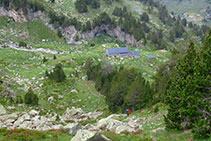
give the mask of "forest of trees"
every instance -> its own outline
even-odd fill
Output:
[[[96,90],[100,92],[104,95],[106,96],[106,101],[109,107],[109,108],[112,112],[121,111],[125,111],[125,109],[129,107],[133,110],[137,110],[145,107],[149,105],[152,98],[152,92],[149,84],[142,76],[140,71],[134,68],[124,68],[122,67],[118,69],[110,65],[108,65],[103,68],[101,64],[97,63],[94,63],[93,59],[89,58],[86,63],[85,67],[87,71],[88,80],[92,80],[96,82],[95,85]]]
[[[97,62],[94,58],[89,58],[86,63],[85,68],[89,80],[95,81],[95,89],[105,96],[107,103],[111,112],[124,111],[128,107],[133,110],[136,110],[150,106],[159,102],[169,105],[168,113],[165,118],[166,127],[170,129],[178,129],[183,130],[191,128],[195,138],[209,138],[211,129],[211,111],[210,103],[211,93],[211,76],[211,30],[209,35],[200,49],[196,48],[192,41],[184,55],[182,55],[176,51],[172,52],[173,56],[167,64],[162,65],[155,76],[153,77],[154,81],[151,85],[143,78],[140,71],[134,68],[116,68],[111,65],[107,65]]]
[[[178,52],[173,52],[172,51],[173,55],[169,62],[161,67],[153,78],[155,83],[152,85],[153,91],[153,103],[161,102],[165,103],[169,106],[168,113],[165,117],[166,127],[172,129],[179,129],[183,130],[188,129],[193,129],[193,131],[195,138],[206,138],[210,137],[211,126],[211,118],[210,120],[211,112],[210,102],[211,94],[211,82],[210,84],[211,79],[210,75],[211,69],[211,31],[209,35],[206,39],[203,46],[199,49],[195,46],[193,42],[190,43],[189,47],[184,55],[182,55]]]

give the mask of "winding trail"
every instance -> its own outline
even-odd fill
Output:
[[[62,51],[64,52],[59,52],[55,50],[52,50],[48,48],[27,48],[19,47],[13,44],[10,44],[5,47],[7,48],[11,48],[12,49],[24,51],[33,52],[40,52],[52,54],[67,54],[70,52],[66,52]],[[0,44],[0,48],[4,48],[1,46]]]
[[[92,95],[93,95],[97,97],[101,97],[101,95],[96,94],[91,90],[91,86],[87,83],[83,83],[79,82],[81,83],[77,83],[82,86],[86,86]]]

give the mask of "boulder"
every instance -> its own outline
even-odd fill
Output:
[[[84,113],[82,109],[80,108],[76,108],[72,107],[71,109],[67,108],[66,111],[61,118],[61,119],[65,121],[66,120],[73,120],[77,122],[78,121],[82,120],[86,120],[89,118],[81,115],[85,114]]]
[[[69,131],[67,132],[71,135],[75,135],[80,128],[81,130],[82,126],[78,123],[70,123],[68,124],[62,128],[64,129],[68,129]]]
[[[106,137],[98,132],[86,130],[84,128],[83,130],[81,129],[79,130],[78,130],[76,134],[72,139],[71,141],[112,141]]]
[[[25,127],[25,125],[22,125],[24,121],[30,121],[31,120],[30,116],[26,113],[25,113],[21,116],[15,121],[13,126],[16,128],[21,127],[19,126]]]
[[[112,141],[106,137],[103,135],[102,135],[98,132],[91,131],[87,130],[78,130],[78,131],[74,137],[73,137],[71,141]]]
[[[139,128],[139,124],[134,122],[135,121],[129,121],[128,124],[130,127],[135,128]]]
[[[26,121],[22,122],[21,124],[19,124],[18,128],[27,129],[31,129],[32,127],[32,121]]]
[[[127,125],[121,125],[117,127],[115,131],[115,133],[119,134],[125,131],[129,132],[133,132],[136,130]]]
[[[83,115],[86,116],[92,119],[96,119],[95,120],[104,113],[102,112],[90,112]]]
[[[72,139],[71,141],[86,141],[91,138],[96,134],[96,132],[87,130],[80,130],[82,129],[78,130],[76,134]]]
[[[88,141],[112,141],[110,139],[103,135],[98,132],[94,135],[94,136],[87,140]]]
[[[82,128],[84,129],[96,131],[99,130],[97,127],[92,124],[89,123],[87,124]]]
[[[54,125],[50,128],[53,129],[59,129],[63,128],[63,125],[59,124],[58,125]]]
[[[104,130],[108,130],[115,131],[116,127],[122,124],[123,123],[119,121],[111,118],[106,117],[108,118],[106,118],[99,120],[96,126],[98,129]]]
[[[11,113],[13,114],[9,114],[0,116],[0,121],[4,122],[5,121],[9,119],[15,119],[15,121],[18,117],[18,114],[16,113]]]
[[[35,116],[39,114],[39,112],[35,110],[32,110],[28,113],[32,116]]]
[[[6,114],[6,110],[3,106],[3,105],[0,104],[0,115],[5,114]]]
[[[109,118],[118,119],[122,117],[128,116],[125,114],[113,114],[107,117],[109,120]]]

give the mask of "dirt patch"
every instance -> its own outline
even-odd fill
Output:
[[[97,96],[95,97],[100,97],[101,95],[96,94],[91,90],[91,86],[87,83],[77,83],[82,86],[86,86],[92,95]]]

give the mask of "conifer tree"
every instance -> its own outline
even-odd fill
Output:
[[[61,64],[57,64],[53,70],[52,76],[53,74],[53,79],[57,82],[61,82],[65,80],[66,78],[66,76],[62,68],[62,65]]]
[[[169,104],[169,108],[167,116],[165,116],[165,120],[167,128],[188,129],[193,128],[193,130],[195,137],[200,138],[206,137],[210,137],[210,133],[211,129],[210,124],[211,120],[210,119],[211,112],[210,107],[210,98],[211,96],[210,91],[211,87],[210,83],[211,77],[210,78],[211,66],[211,33],[206,40],[203,47],[197,53],[192,41],[190,45],[185,56],[179,60],[171,78],[169,82],[168,82],[165,99],[167,104]],[[204,128],[201,130],[202,126]]]
[[[39,98],[38,98],[36,94],[35,95],[32,89],[33,88],[29,88],[28,92],[24,95],[24,101],[26,104],[37,105],[38,105]]]

